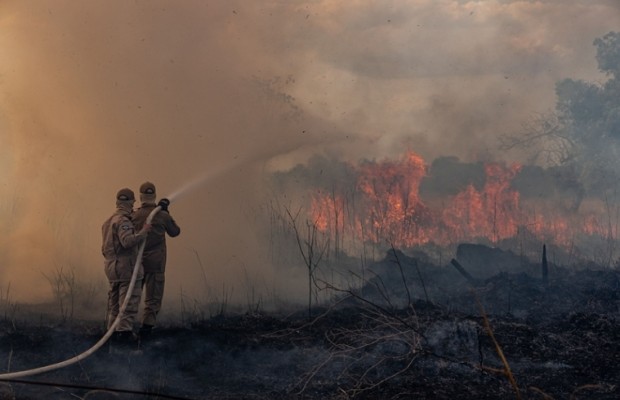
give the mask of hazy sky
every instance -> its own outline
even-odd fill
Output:
[[[62,268],[73,268],[81,278],[103,279],[99,226],[114,210],[114,194],[125,185],[136,190],[145,179],[157,183],[160,197],[173,193],[194,179],[205,178],[205,184],[179,197],[170,208],[184,232],[169,242],[169,289],[199,290],[203,270],[215,288],[227,284],[242,292],[241,278],[259,278],[275,286],[282,285],[264,256],[265,243],[253,234],[254,213],[266,194],[260,191],[265,172],[286,167],[316,152],[349,159],[397,157],[408,147],[430,161],[439,155],[455,155],[465,160],[504,156],[496,151],[498,135],[516,131],[532,115],[554,109],[554,83],[563,78],[604,81],[597,69],[593,39],[620,28],[620,3],[614,0],[482,1],[406,0],[307,0],[215,1],[5,0],[0,3],[0,213],[3,229],[0,235],[0,288],[11,291],[12,298],[40,300],[51,294],[45,277]]]

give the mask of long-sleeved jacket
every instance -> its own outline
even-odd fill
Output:
[[[144,233],[136,233],[129,211],[118,208],[114,214],[103,223],[102,228],[102,252],[104,259],[104,267],[107,278],[112,282],[126,281],[130,281],[137,258],[137,254],[139,250],[139,245],[146,236]],[[141,266],[138,275],[138,279],[142,279],[143,275],[143,269]]]
[[[177,237],[180,233],[180,228],[172,217],[168,212],[160,211],[153,216],[151,223],[151,229],[147,236],[142,262],[144,267],[144,271],[148,273],[165,272],[167,251],[166,242],[166,234],[171,237]],[[141,229],[150,213],[158,206],[155,203],[143,202],[139,208],[133,212],[132,219],[137,229]]]

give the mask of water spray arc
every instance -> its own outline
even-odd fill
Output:
[[[116,318],[113,323],[101,339],[90,348],[82,353],[74,357],[61,362],[37,368],[10,373],[0,374],[0,380],[6,380],[26,377],[62,368],[73,364],[85,359],[93,354],[105,344],[114,332],[124,314],[128,303],[136,283],[137,277],[143,254],[146,241],[144,239],[139,248],[137,259],[135,264],[127,293]],[[154,216],[161,210],[161,206],[157,206],[147,217],[146,223],[150,224]]]

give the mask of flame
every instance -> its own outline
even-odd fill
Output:
[[[519,193],[510,188],[510,183],[522,167],[516,163],[507,168],[497,163],[485,164],[486,182],[482,190],[478,191],[471,185],[455,196],[450,205],[441,212],[441,219],[453,236],[452,240],[460,240],[478,237],[483,237],[495,242],[506,238],[515,236],[517,232],[520,218],[519,207]]]
[[[429,238],[420,238],[426,233],[416,229],[428,214],[428,209],[419,198],[419,189],[422,179],[427,174],[427,168],[422,158],[412,152],[408,152],[400,162],[385,161],[378,164],[374,163],[366,163],[361,168],[357,184],[359,190],[363,196],[363,206],[365,211],[356,225],[365,227],[370,240],[377,242],[384,238],[396,244],[404,244],[417,240],[429,240]]]
[[[513,180],[521,170],[522,166],[516,163],[508,166],[502,163],[493,162],[485,165],[485,184],[479,189],[470,184],[462,191],[453,196],[426,204],[420,196],[420,184],[429,171],[422,157],[409,150],[397,161],[367,161],[353,169],[357,175],[355,186],[355,203],[350,200],[351,195],[335,190],[331,193],[314,192],[309,214],[319,230],[341,240],[344,235],[349,232],[358,240],[375,243],[388,242],[395,246],[409,247],[431,243],[439,245],[448,245],[466,241],[484,240],[495,244],[502,240],[512,238],[524,232],[543,241],[567,247],[571,245],[577,234],[611,236],[611,227],[604,224],[601,215],[591,214],[581,216],[579,222],[573,217],[562,215],[553,204],[545,206],[529,206],[522,204],[519,192],[510,186]]]

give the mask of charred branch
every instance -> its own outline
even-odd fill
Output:
[[[546,245],[543,245],[542,260],[542,277],[543,285],[546,287],[548,284],[548,266],[546,250]]]
[[[473,278],[467,271],[456,259],[451,259],[451,263],[457,270],[472,286],[476,286],[476,279]]]

